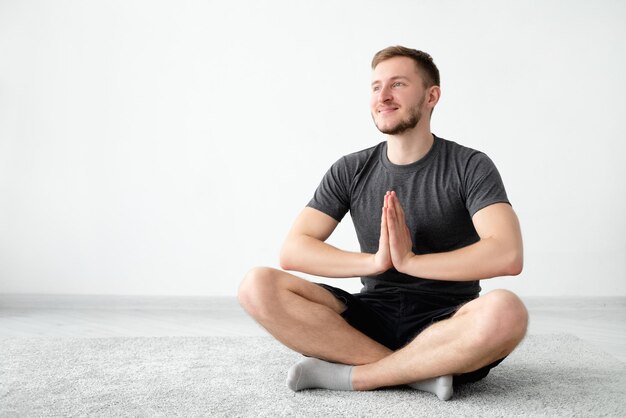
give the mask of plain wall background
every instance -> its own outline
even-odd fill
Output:
[[[341,155],[371,146],[384,139],[371,122],[368,107],[371,56],[388,45],[401,44],[431,52],[441,72],[443,96],[433,116],[433,133],[485,152],[496,162],[523,227],[526,255],[525,271],[519,277],[483,281],[483,288],[505,287],[524,295],[626,295],[626,199],[624,154],[626,102],[626,3],[621,1],[346,1],[86,1],[0,0],[0,293],[133,294],[158,295],[235,295],[240,279],[252,265],[278,265],[279,247],[296,214],[305,206],[325,171]],[[344,249],[359,249],[347,217],[330,241]],[[327,281],[356,292],[360,287],[357,279]]]

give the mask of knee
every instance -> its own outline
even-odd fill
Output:
[[[524,337],[526,333],[528,324],[528,313],[526,308],[520,298],[510,291],[504,290],[495,290],[484,296],[484,302],[479,312],[479,324],[477,336],[480,344],[491,344],[502,347],[509,347],[511,352]]]
[[[275,295],[276,279],[274,269],[266,267],[255,267],[246,274],[239,287],[238,292],[238,300],[241,306],[250,314],[255,317],[261,314],[266,310],[271,301],[273,295]]]

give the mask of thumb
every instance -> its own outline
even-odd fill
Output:
[[[382,210],[381,223],[380,240],[386,242],[388,241],[388,235],[387,218],[387,214],[388,208],[384,207],[383,208]]]

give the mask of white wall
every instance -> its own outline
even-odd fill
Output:
[[[485,288],[506,287],[525,295],[626,295],[626,205],[624,156],[626,100],[626,3],[621,1],[387,1],[159,1],[5,0],[0,3],[0,293],[234,295],[241,277],[252,265],[277,265],[278,248],[295,215],[306,203],[327,167],[342,155],[382,141],[368,114],[369,61],[376,50],[397,43],[431,52],[441,70],[443,96],[432,121],[435,134],[487,152],[497,164],[522,223],[526,246],[526,269],[519,277],[482,282]],[[348,222],[341,225],[332,242],[347,249],[358,249]],[[357,280],[343,281],[348,290],[358,290]]]

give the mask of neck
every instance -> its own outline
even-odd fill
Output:
[[[406,165],[418,161],[428,153],[432,146],[434,141],[434,137],[429,128],[420,130],[416,128],[399,135],[387,135],[387,156],[390,162],[397,165]]]

